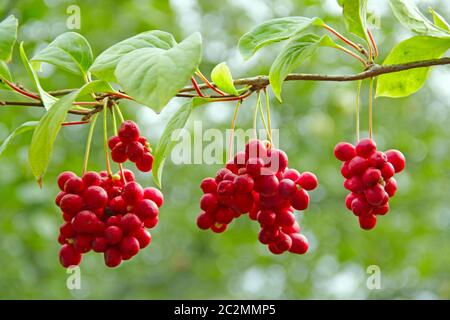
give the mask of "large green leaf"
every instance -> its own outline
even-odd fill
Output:
[[[202,51],[202,41],[199,33],[194,33],[179,44],[168,50],[164,50],[156,48],[144,48],[135,50],[129,53],[122,58],[117,66],[115,73],[117,80],[124,90],[136,100],[150,107],[156,111],[160,111],[178,92],[189,80],[201,61]]]
[[[12,89],[1,80],[4,79],[11,82],[12,81],[11,76],[9,69],[7,65],[4,61],[0,61],[0,89],[3,89],[10,90]]]
[[[153,172],[153,179],[156,185],[161,189],[161,181],[164,164],[167,156],[171,151],[175,145],[181,129],[185,128],[186,123],[194,108],[200,105],[207,103],[210,99],[194,98],[192,100],[182,105],[173,115],[168,122],[159,140],[154,153],[154,161],[152,170]]]
[[[144,32],[130,38],[124,40],[112,46],[101,53],[95,60],[90,69],[90,72],[102,80],[115,82],[116,78],[114,74],[117,65],[122,57],[135,50],[143,48],[157,48],[167,50],[176,45],[176,42],[172,35],[166,32],[155,30]]]
[[[318,18],[309,18],[296,16],[294,17],[289,17],[273,19],[265,22],[255,27],[240,38],[238,46],[239,46],[239,50],[244,59],[249,59],[261,48],[270,44],[288,39],[296,35],[312,25],[323,25],[323,21]]]
[[[114,90],[107,82],[101,81],[94,81],[85,85],[79,89],[63,97],[55,103],[49,111],[40,119],[39,123],[34,132],[29,150],[29,160],[32,171],[40,185],[42,181],[42,178],[45,173],[49,163],[53,149],[53,145],[60,130],[62,122],[64,121],[70,108],[79,95],[81,96],[96,92],[114,92]]]
[[[8,62],[11,60],[12,56],[13,48],[17,38],[18,21],[12,14],[0,23],[0,60]]]
[[[20,45],[20,56],[29,76],[33,82],[37,90],[46,110],[49,110],[52,106],[57,100],[57,99],[49,94],[44,90],[40,84],[40,82],[38,76],[36,72],[32,67],[28,59],[23,46],[23,42]]]
[[[239,95],[239,94],[233,83],[233,78],[231,72],[226,63],[227,62],[223,62],[214,67],[214,68],[211,73],[211,78],[214,83],[218,88],[227,93],[231,95]]]
[[[93,61],[93,56],[91,48],[87,40],[80,34],[73,32],[66,32],[59,36],[45,48],[34,56],[31,60],[39,67],[40,62],[45,62],[56,66],[62,69],[75,74],[85,75],[87,72]]]
[[[291,40],[282,50],[275,60],[270,69],[269,78],[275,96],[281,101],[281,92],[283,81],[290,72],[297,68],[309,57],[314,54],[318,47],[323,46],[335,47],[336,45],[330,37],[326,36],[320,37],[314,34],[305,34],[297,37]]]
[[[400,43],[394,47],[383,63],[383,65],[399,64],[423,60],[440,58],[450,47],[450,38],[438,38],[426,36],[415,36]],[[429,72],[429,68],[418,68],[379,76],[376,93],[376,96],[397,97],[402,97],[407,96],[419,90],[425,82]]]
[[[448,32],[450,32],[450,24],[446,21],[444,17],[443,17],[437,12],[432,8],[429,8],[429,10],[433,17],[433,21],[435,25],[436,26]]]
[[[368,38],[367,29],[367,0],[345,0],[342,2],[343,10],[343,15],[346,27],[348,31],[356,35],[367,42],[369,42]]]
[[[414,2],[410,0],[389,0],[390,6],[394,14],[400,22],[403,25],[407,28],[420,34],[425,35],[439,37],[449,37],[449,34],[440,28],[437,27],[429,20],[422,14]]]
[[[29,121],[31,122],[26,122],[21,125],[14,130],[3,142],[0,146],[0,156],[12,141],[14,137],[25,132],[33,130],[37,125],[39,121]]]

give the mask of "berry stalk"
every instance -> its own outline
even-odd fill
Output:
[[[96,114],[94,114],[88,134],[86,145],[86,149],[85,154],[83,166],[83,174],[87,172],[87,170],[89,158],[91,146],[93,134],[97,119],[98,115],[98,113]]]
[[[107,121],[107,107],[109,99],[107,97],[104,101],[103,116],[104,114],[103,121],[104,141],[104,147],[106,166],[108,175],[112,175],[111,165],[110,162],[108,150],[108,140]]]

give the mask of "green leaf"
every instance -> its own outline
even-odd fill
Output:
[[[343,15],[345,24],[348,31],[356,35],[367,42],[369,42],[367,31],[367,0],[345,0],[342,2],[343,8]]]
[[[29,160],[32,171],[38,182],[41,186],[42,178],[45,173],[49,163],[53,149],[53,145],[60,130],[62,123],[65,119],[69,110],[72,106],[73,102],[80,96],[86,95],[95,92],[114,92],[114,90],[107,82],[101,81],[94,81],[85,85],[79,89],[63,97],[55,103],[49,111],[40,119],[39,123],[34,132],[29,150]]]
[[[318,18],[309,18],[296,16],[294,17],[289,17],[273,19],[262,23],[243,35],[240,39],[238,44],[239,50],[244,59],[246,60],[250,58],[262,47],[291,38],[304,30],[310,26],[315,25],[322,25],[324,24],[322,20]]]
[[[143,48],[157,48],[167,50],[176,45],[176,42],[172,35],[166,32],[155,30],[144,32],[130,38],[124,40],[112,46],[101,53],[95,60],[90,69],[90,72],[99,78],[106,81],[117,82],[116,78],[114,74],[117,65],[122,57],[135,50]]]
[[[23,41],[20,45],[20,56],[29,76],[32,80],[40,96],[46,110],[49,110],[52,106],[58,99],[54,97],[49,94],[41,87],[39,79],[37,74],[33,68],[32,67],[28,59],[23,46]]]
[[[400,43],[394,47],[382,65],[401,64],[416,61],[440,58],[450,47],[450,38],[438,38],[426,36],[415,36]],[[376,96],[395,97],[405,97],[419,90],[423,85],[426,80],[429,73],[429,68],[418,68],[379,76],[377,85]]]
[[[3,89],[10,90],[12,89],[1,80],[4,79],[11,82],[12,81],[11,76],[9,69],[7,65],[4,61],[0,61],[0,89]]]
[[[435,25],[436,26],[448,32],[450,31],[450,24],[446,21],[444,17],[443,17],[437,12],[432,8],[430,6],[429,11],[432,14],[434,23]]]
[[[14,130],[3,142],[0,146],[0,155],[2,154],[12,141],[14,137],[25,132],[33,130],[37,125],[39,121],[29,121],[31,122],[26,122],[21,125]]]
[[[270,69],[269,78],[275,96],[281,101],[281,92],[283,81],[290,72],[297,68],[309,57],[314,54],[318,47],[323,46],[336,47],[336,45],[330,37],[326,36],[320,37],[314,34],[305,34],[297,37],[291,40],[282,50],[275,60]]]
[[[199,98],[193,98],[192,100],[184,104],[176,111],[168,122],[158,142],[154,155],[154,159],[152,171],[153,171],[153,179],[156,185],[161,189],[161,181],[164,164],[167,156],[171,151],[175,145],[178,138],[179,129],[184,128],[190,115],[195,108],[208,102],[211,99]]]
[[[233,78],[231,72],[226,63],[227,62],[223,62],[219,64],[212,70],[211,74],[211,78],[217,87],[228,94],[237,96],[239,94],[235,87],[233,82]]]
[[[8,62],[11,60],[12,56],[13,48],[17,38],[18,21],[12,14],[0,23],[0,60]]]
[[[194,33],[179,44],[168,50],[164,50],[157,48],[144,48],[135,50],[129,53],[122,58],[116,68],[115,74],[119,83],[126,92],[139,102],[143,103],[158,112],[167,104],[189,80],[201,61],[202,51],[202,41],[199,33]]]
[[[91,48],[87,40],[80,34],[73,32],[66,32],[59,36],[45,48],[34,56],[31,60],[37,66],[39,66],[40,62],[44,62],[55,65],[55,66],[72,73],[82,75],[86,75],[87,72],[93,61],[93,56]]]
[[[439,37],[449,37],[449,34],[443,30],[437,27],[429,20],[423,15],[413,1],[409,0],[389,0],[390,6],[394,14],[401,24],[405,26],[405,27],[422,35],[425,35]]]

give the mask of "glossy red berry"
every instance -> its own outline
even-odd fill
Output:
[[[365,186],[372,186],[378,183],[382,177],[381,172],[380,170],[373,168],[368,168],[364,173],[362,177],[362,180]]]
[[[254,182],[253,178],[250,175],[246,174],[242,174],[244,175],[239,175],[235,177],[234,182],[235,188],[237,193],[249,193],[253,191],[254,186]]]
[[[246,213],[250,211],[252,209],[254,201],[253,200],[253,196],[249,193],[239,193],[234,196],[234,206],[237,211],[241,213]]]
[[[109,201],[109,208],[113,214],[125,214],[127,211],[127,205],[125,201],[121,196],[116,196],[118,197],[115,197]]]
[[[109,245],[112,245],[116,244],[120,242],[123,236],[123,234],[122,229],[117,226],[115,226],[113,225],[106,228],[104,232],[104,237],[106,241]]]
[[[367,201],[370,205],[374,206],[378,206],[382,204],[384,198],[385,192],[383,188],[380,184],[377,184],[369,188],[365,189],[364,194]]]
[[[376,224],[377,219],[375,215],[371,214],[363,214],[358,217],[359,219],[360,227],[365,230],[370,230],[374,228]]]
[[[348,190],[353,192],[358,193],[362,192],[364,189],[364,184],[362,180],[359,176],[354,176],[344,181],[344,187]]]
[[[376,151],[376,146],[375,142],[371,139],[361,139],[357,144],[355,148],[356,154],[361,157],[366,158],[368,158],[372,153]]]
[[[153,163],[154,161],[154,157],[149,153],[144,153],[141,158],[136,161],[136,166],[138,169],[139,170],[143,172],[148,172],[152,170]]]
[[[403,154],[400,151],[396,150],[389,150],[384,154],[386,154],[388,162],[392,164],[394,168],[396,173],[398,173],[402,171],[404,169],[405,165],[405,158]]]
[[[72,194],[67,194],[62,197],[62,198],[60,202],[60,207],[62,211],[68,214],[73,215],[77,213],[81,210],[82,210],[84,206],[84,202],[82,198],[78,195]]]
[[[128,158],[126,150],[127,150],[127,146],[125,143],[121,142],[120,142],[115,145],[115,146],[111,151],[111,157],[114,162],[119,163],[124,163]]]
[[[351,205],[351,209],[354,215],[358,216],[362,215],[367,214],[370,212],[371,208],[369,204],[367,202],[363,197],[357,197],[352,201]]]
[[[136,182],[132,181],[133,182],[128,182],[124,187],[122,194],[123,199],[124,199],[127,204],[134,205],[141,201],[143,198],[144,192],[141,186]]]
[[[121,253],[131,257],[135,255],[139,252],[140,246],[139,241],[133,236],[125,236],[121,241],[119,245],[119,250],[120,248]]]
[[[360,156],[355,156],[354,158],[349,161],[348,168],[352,175],[361,175],[368,167],[368,160]]]
[[[72,238],[75,236],[75,232],[73,228],[71,223],[69,222],[65,222],[60,228],[60,234],[64,236],[65,238],[70,239],[68,238]]]
[[[386,156],[383,152],[379,151],[375,151],[377,152],[373,152],[368,159],[369,165],[376,168],[380,168],[380,169],[385,165],[387,161],[387,157]]]
[[[334,150],[334,154],[337,159],[341,161],[347,161],[352,159],[352,158],[356,156],[356,153],[355,148],[352,144],[345,142],[341,142],[336,145]]]
[[[382,176],[384,180],[387,180],[394,176],[395,172],[394,166],[390,163],[387,163],[382,167],[381,172]]]
[[[144,147],[139,142],[135,141],[134,141],[127,144],[126,151],[127,156],[130,161],[135,162],[141,159],[144,153]]]
[[[299,190],[297,190],[291,200],[292,207],[297,210],[304,210],[308,207],[309,203],[309,196],[307,192],[303,189]]]
[[[303,254],[307,252],[308,250],[309,244],[307,238],[303,235],[299,233],[291,233],[289,236],[291,237],[292,243],[291,248],[290,246],[289,252],[290,252],[298,254]]]
[[[148,246],[151,242],[152,238],[150,232],[149,232],[143,228],[140,228],[132,234],[138,240],[140,249],[142,249]]]
[[[303,172],[297,182],[303,189],[310,191],[310,190],[314,190],[318,185],[318,181],[316,175],[310,172]]]
[[[74,249],[81,253],[86,253],[90,251],[92,247],[91,245],[93,237],[85,234],[77,234],[74,241]]]
[[[156,217],[157,217],[159,212],[158,207],[153,201],[148,199],[144,199],[139,203],[135,206],[134,212],[142,221],[146,219],[152,219]],[[125,215],[124,218],[126,217]]]
[[[55,203],[57,206],[61,206],[60,205],[62,198],[67,194],[63,191],[60,191],[56,197],[55,199]]]
[[[58,176],[57,183],[61,191],[64,191],[65,187],[65,183],[68,182],[66,181],[74,177],[76,177],[75,173],[68,171],[64,171],[66,172],[63,172]]]
[[[200,229],[205,230],[209,229],[214,223],[214,218],[211,214],[203,212],[197,217],[197,225]]]
[[[108,195],[104,189],[98,186],[91,186],[86,189],[83,194],[83,199],[87,209],[92,210],[94,210],[105,207],[108,201]]]
[[[396,182],[395,178],[391,178],[386,182],[385,189],[386,193],[390,196],[388,197],[393,197],[395,194],[397,190],[397,180]]]
[[[108,246],[105,238],[103,237],[96,237],[92,242],[92,250],[96,252],[105,252]]]
[[[206,178],[202,180],[200,187],[202,189],[203,193],[216,193],[217,188],[217,184],[214,178]]]
[[[269,162],[268,166],[272,171],[273,172],[283,172],[286,168],[288,164],[288,157],[284,151],[277,149],[270,149],[268,150],[269,158]]]
[[[119,129],[118,134],[118,135],[122,142],[130,143],[134,141],[138,141],[138,140],[140,136],[140,132],[138,127],[136,123],[130,120],[127,120],[122,123]]]
[[[217,210],[215,218],[217,222],[223,224],[228,224],[232,221],[234,217],[234,213],[233,210],[227,207],[221,207]]]
[[[113,137],[109,138],[108,143],[109,148],[112,149],[120,142],[121,142],[121,139],[117,136],[111,136]]]
[[[276,194],[278,190],[279,182],[278,178],[273,174],[269,175],[261,175],[256,178],[255,179],[254,190],[258,192],[263,195],[271,195]]]
[[[72,244],[64,244],[61,248],[59,254],[59,258],[60,262],[63,267],[67,268],[71,266],[75,266],[80,264],[82,258],[81,253],[76,250],[75,249]]]
[[[135,231],[142,226],[142,222],[141,221],[137,215],[133,213],[128,213],[122,217],[120,226],[122,230],[125,234],[129,234]],[[145,203],[150,203],[151,201],[147,202]]]
[[[280,232],[275,239],[275,244],[278,249],[283,252],[286,251],[290,249],[292,245],[292,241],[291,237],[284,233]]]
[[[115,247],[110,247],[105,251],[104,256],[105,265],[109,267],[116,267],[120,265],[122,261],[122,256],[120,250]]]
[[[73,177],[69,179],[68,179],[65,184],[64,187],[64,191],[67,193],[76,194],[80,194],[84,189],[84,184],[81,178],[77,177]]]
[[[96,215],[92,211],[84,210],[85,211],[81,211],[77,214],[75,216],[72,222],[72,225],[75,231],[81,233],[89,233],[91,234],[96,232],[97,224],[99,220],[98,219]]]
[[[278,189],[279,194],[282,198],[289,199],[294,195],[297,190],[297,186],[295,182],[293,180],[289,179],[285,178],[287,179],[282,179],[279,184]]]

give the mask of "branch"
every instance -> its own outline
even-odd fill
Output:
[[[44,108],[44,106],[42,102],[38,102],[20,101],[1,101],[0,99],[0,106],[20,106],[33,107],[37,107]],[[78,115],[84,115],[82,116],[89,115],[94,109],[92,111],[74,110],[69,110],[70,115],[71,114]]]

